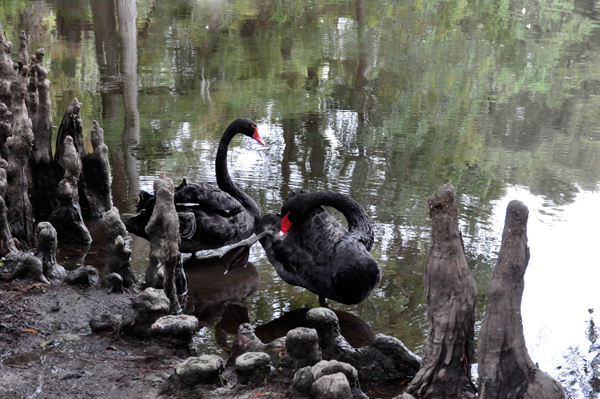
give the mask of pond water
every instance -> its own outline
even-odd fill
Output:
[[[40,46],[46,49],[55,126],[75,96],[84,103],[82,113],[87,133],[96,118],[104,129],[111,160],[113,201],[125,219],[134,213],[138,189],[152,190],[153,181],[162,170],[175,181],[215,181],[214,160],[218,141],[226,126],[237,117],[249,117],[257,122],[266,147],[239,137],[230,145],[229,164],[234,182],[257,201],[263,213],[278,212],[290,189],[334,190],[349,194],[364,206],[375,225],[376,239],[372,253],[383,269],[383,280],[371,297],[356,307],[331,303],[352,328],[394,335],[419,354],[426,330],[422,275],[430,244],[430,226],[426,198],[448,180],[455,186],[467,259],[479,288],[478,326],[485,311],[485,295],[499,249],[506,205],[515,198],[529,206],[529,242],[531,250],[522,311],[526,340],[532,359],[564,385],[570,397],[599,397],[595,317],[600,305],[597,237],[600,170],[600,7],[592,1],[431,1],[249,1],[138,0],[36,1],[14,0],[0,3],[2,28],[18,49],[18,33],[23,29],[31,34],[31,53]],[[223,354],[240,321],[248,320],[273,332],[278,321],[287,329],[301,310],[319,305],[317,296],[281,281],[258,245],[250,252],[250,265],[223,276],[219,263],[186,260],[191,280],[188,312],[199,315],[205,326],[195,340],[203,351]],[[129,236],[135,270],[141,278],[148,258],[147,242]],[[84,261],[102,267],[106,251],[98,238]],[[62,261],[75,264],[79,259],[62,249]]]

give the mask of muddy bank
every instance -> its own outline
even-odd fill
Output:
[[[16,279],[9,283],[0,282],[0,397],[4,399],[23,398],[84,398],[91,397],[128,398],[170,398],[164,393],[165,384],[173,373],[176,366],[193,354],[184,349],[176,349],[158,341],[134,339],[117,333],[92,333],[89,323],[93,316],[105,314],[119,315],[131,311],[131,301],[136,294],[129,292],[121,294],[109,293],[106,288],[73,286],[62,284],[49,285],[38,283],[30,279]],[[273,380],[269,387],[237,386],[234,390],[237,398],[261,397],[268,398],[288,398],[289,384],[282,385]],[[364,382],[363,389],[370,398],[391,398],[404,388],[407,381],[398,379],[378,382]],[[184,393],[189,397],[230,398],[233,391],[225,387],[205,390],[199,387],[191,392]]]
[[[88,323],[92,316],[109,313],[115,314],[122,313],[130,307],[132,294],[109,294],[102,288],[84,288],[61,285],[36,284],[26,280],[17,280],[10,283],[0,283],[0,398],[75,398],[98,397],[157,398],[160,387],[172,372],[173,366],[184,359],[171,349],[148,342],[136,340],[114,334],[92,334]]]

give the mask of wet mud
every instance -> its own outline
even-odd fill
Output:
[[[105,289],[97,287],[82,288],[64,285],[47,285],[19,279],[9,283],[0,283],[0,397],[7,399],[18,398],[154,398],[159,397],[160,387],[172,372],[174,365],[182,361],[187,355],[149,341],[140,341],[113,333],[93,334],[88,323],[94,315],[124,313],[130,306],[132,294],[109,294]]]
[[[105,288],[98,286],[85,287],[60,284],[48,285],[29,279],[16,279],[10,282],[0,282],[0,398],[92,398],[96,397],[123,398],[157,398],[174,397],[165,394],[164,388],[175,367],[193,354],[185,349],[177,349],[156,340],[140,340],[115,332],[92,333],[89,323],[92,317],[100,315],[121,315],[129,312],[135,292],[126,292],[122,294],[111,293]],[[267,342],[304,323],[307,309],[298,309],[282,319],[257,328],[257,333]],[[371,398],[390,398],[403,391],[408,381],[393,379],[379,382],[364,382],[363,391]],[[260,394],[262,398],[285,398],[288,393],[289,385],[281,386],[274,382],[267,387],[238,387],[237,397],[242,398]],[[344,312],[337,312],[345,334],[354,345],[361,346],[372,338],[373,332],[356,333],[357,322]],[[232,334],[244,320],[228,315],[230,307],[245,309],[241,305],[225,304],[226,311],[218,317],[217,330],[223,329],[222,324],[229,322]],[[204,397],[200,390],[189,392],[193,397],[226,398],[232,391],[206,390]],[[190,312],[199,302],[192,295]]]

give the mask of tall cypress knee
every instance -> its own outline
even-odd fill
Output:
[[[561,385],[539,369],[530,358],[526,348],[521,317],[521,304],[524,287],[524,276],[530,256],[528,245],[527,232],[528,208],[521,202],[515,200],[510,202],[507,208],[501,248],[496,267],[488,288],[486,312],[480,333],[478,350],[479,374],[478,382],[481,399],[511,398],[552,399],[565,398],[565,393]]]
[[[446,398],[473,398],[476,391],[471,379],[471,367],[474,351],[474,327],[476,294],[477,288],[466,262],[462,239],[458,226],[457,208],[453,186],[448,183],[441,186],[428,200],[432,222],[432,245],[427,261],[424,278],[425,294],[428,310],[429,333],[424,344],[424,355],[421,368],[407,389],[407,393],[419,398],[441,399]]]

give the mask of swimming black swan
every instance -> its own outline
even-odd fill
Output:
[[[225,131],[218,147],[215,166],[218,188],[209,183],[189,184],[185,180],[175,189],[174,200],[179,217],[181,238],[180,253],[193,253],[202,250],[219,248],[231,244],[252,236],[255,218],[260,216],[260,212],[256,203],[252,198],[238,188],[232,181],[229,175],[227,165],[227,156],[228,146],[235,135],[241,133],[256,140],[264,146],[263,142],[258,132],[256,124],[251,119],[241,118],[232,122]],[[145,229],[154,208],[155,200],[154,196],[142,190],[139,194],[139,199],[136,209],[140,214],[124,222],[128,231],[141,237],[148,239]]]
[[[357,304],[367,298],[379,283],[381,278],[381,269],[369,252],[373,246],[374,236],[370,219],[360,204],[348,195],[330,191],[312,193],[302,192],[296,193],[285,202],[279,215],[265,215],[257,224],[255,231],[257,235],[270,231],[260,240],[269,260],[283,280],[290,284],[303,287],[318,295],[323,306],[327,298],[346,304]],[[321,205],[334,207],[343,213],[348,223],[348,231],[325,210]]]

